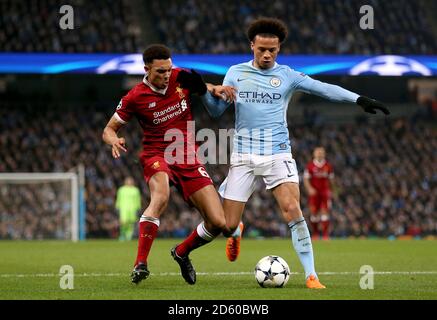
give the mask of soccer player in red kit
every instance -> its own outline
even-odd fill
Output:
[[[331,197],[333,184],[334,174],[332,166],[325,158],[325,149],[322,147],[316,147],[313,152],[313,160],[307,164],[304,174],[304,185],[309,197],[309,206],[311,214],[310,220],[311,222],[313,234],[313,239],[319,239],[320,235],[321,230],[324,241],[329,239],[329,227],[330,223],[329,212],[331,208]]]
[[[187,131],[187,123],[193,119],[191,107],[190,94],[194,93],[202,96],[207,93],[207,86],[200,77],[193,77],[181,88],[182,76],[190,73],[177,68],[173,68],[170,51],[166,46],[158,44],[149,46],[143,53],[146,74],[143,81],[130,90],[121,100],[114,114],[104,129],[103,140],[112,147],[113,158],[120,158],[121,151],[127,152],[126,141],[116,133],[133,118],[137,118],[143,130],[143,150],[140,156],[144,177],[150,189],[151,199],[148,206],[140,218],[139,228],[138,252],[131,278],[132,282],[136,284],[149,276],[147,258],[160,224],[160,216],[166,209],[170,194],[170,185],[176,186],[186,201],[198,209],[204,220],[185,240],[171,250],[171,254],[180,267],[182,276],[188,284],[196,283],[196,273],[188,256],[191,251],[210,242],[225,229],[225,218],[221,202],[211,179],[205,169],[195,157],[195,145],[190,145],[190,141],[194,141],[194,132]],[[173,153],[166,150],[173,141],[166,136],[170,129],[179,133],[183,139],[183,158],[168,162],[168,158],[174,160]],[[193,83],[193,79],[198,81]]]

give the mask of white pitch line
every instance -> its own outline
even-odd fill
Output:
[[[437,274],[437,271],[377,271],[372,273],[375,275],[432,275]],[[44,273],[37,273],[35,274],[0,274],[0,278],[18,278],[41,277],[41,278],[48,277],[60,277],[66,274]],[[80,277],[128,277],[130,273],[78,273],[73,276]],[[197,275],[216,276],[228,276],[249,275],[253,275],[253,272],[197,272]],[[319,275],[359,275],[359,272],[318,272]],[[166,272],[162,273],[151,273],[151,276],[180,276],[180,273],[176,272]],[[295,272],[291,272],[292,275],[297,275],[303,273]]]

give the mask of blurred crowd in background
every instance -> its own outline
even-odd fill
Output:
[[[140,28],[132,21],[133,9],[129,1],[111,0],[88,1],[82,0],[61,1],[57,0],[40,0],[36,1],[30,0],[6,0],[0,2],[0,52],[24,52],[28,53],[35,52],[72,53],[118,52],[131,53],[138,52],[139,46]],[[63,29],[59,27],[60,19],[67,11],[59,12],[62,5],[69,5],[73,8],[74,16],[74,33],[69,29]]]
[[[294,119],[289,119],[291,130],[293,155],[296,160],[301,177],[306,163],[311,160],[313,147],[320,145],[326,147],[328,160],[334,165],[337,192],[333,200],[331,237],[360,236],[392,236],[409,235],[416,236],[437,235],[437,132],[434,120],[427,115],[365,123],[362,119],[357,123],[335,124],[309,121],[303,125],[292,125]],[[65,172],[81,163],[85,166],[86,182],[86,227],[87,237],[118,237],[118,216],[115,206],[116,191],[123,183],[125,177],[132,176],[142,191],[143,210],[149,201],[149,190],[143,179],[141,166],[137,156],[141,149],[142,130],[134,120],[121,133],[126,137],[129,153],[116,161],[112,158],[109,146],[105,145],[101,139],[102,130],[115,109],[97,110],[91,108],[79,108],[75,111],[63,112],[49,111],[45,112],[15,111],[2,106],[0,113],[0,172]],[[18,238],[63,237],[69,225],[69,202],[68,191],[62,192],[56,184],[27,186],[24,190],[16,191],[17,186],[0,186],[0,238]],[[274,236],[286,236],[289,231],[282,219],[270,191],[265,191],[264,184],[261,179],[247,205],[243,220],[246,224],[245,234],[251,237]],[[195,209],[188,206],[176,190],[172,189],[171,202],[161,220],[159,237],[184,237],[200,222],[200,215]],[[202,127],[217,129],[233,126],[233,114],[231,109],[218,121],[211,119],[203,109],[196,109],[196,124],[202,123]],[[217,188],[227,174],[228,165],[206,165]],[[309,214],[306,194],[301,183],[301,202],[305,215]]]
[[[151,2],[155,18],[154,22],[158,27],[160,39],[180,53],[248,53],[248,41],[244,32],[252,20],[260,16],[276,17],[283,20],[289,28],[289,38],[281,47],[281,53],[306,54],[425,54],[437,53],[437,46],[428,20],[422,17],[427,17],[427,4],[419,1],[400,0],[396,1],[373,1],[351,0],[346,1],[316,0],[302,1],[298,0],[262,1],[244,0],[240,1],[226,0],[221,1],[219,6],[215,0],[197,0],[181,1],[164,0]],[[360,28],[360,19],[365,14],[359,14],[362,5],[371,5],[374,11],[376,27],[370,32],[363,32]]]
[[[142,52],[149,43],[146,39],[156,42],[163,42],[177,53],[248,53],[248,41],[244,32],[252,20],[260,16],[272,16],[282,19],[289,27],[289,37],[282,47],[282,53],[306,54],[437,54],[436,32],[434,24],[436,5],[433,1],[420,1],[400,0],[394,1],[372,0],[368,1],[358,0],[337,1],[327,0],[278,0],[274,1],[232,0],[196,0],[180,1],[170,0],[150,1],[108,0],[94,1],[72,0],[67,3],[74,9],[75,32],[59,28],[60,7],[66,3],[60,0],[2,0],[0,4],[0,52],[118,52],[129,53]],[[374,30],[360,30],[360,20],[365,14],[359,10],[364,5],[372,6],[374,13]]]

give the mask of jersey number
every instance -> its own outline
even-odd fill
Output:
[[[203,167],[199,167],[198,170],[201,175],[207,178],[211,178],[210,177],[206,171]]]
[[[181,102],[182,111],[185,111],[187,108],[187,103],[185,99],[184,98]]]

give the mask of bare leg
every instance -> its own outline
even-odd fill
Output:
[[[204,219],[205,227],[210,233],[217,235],[223,231],[226,227],[226,223],[224,211],[218,195],[216,189],[211,185],[209,185],[195,192],[194,194],[189,197],[191,201],[199,211],[203,218]]]
[[[225,215],[227,230],[230,233],[228,234],[223,233],[225,237],[229,237],[236,230],[239,225],[240,221],[241,221],[245,206],[245,202],[236,201],[227,199],[224,199],[223,203],[223,207]]]
[[[134,269],[131,275],[131,279],[133,283],[137,284],[149,276],[149,271],[147,267],[147,258],[159,227],[159,218],[160,216],[167,206],[170,192],[169,187],[169,179],[167,173],[163,172],[159,172],[154,174],[149,181],[149,186],[151,194],[151,200],[149,205],[144,212],[140,219],[139,226],[138,247],[137,256]]]

